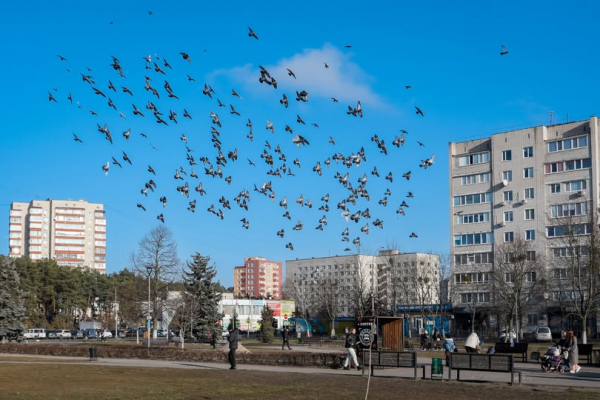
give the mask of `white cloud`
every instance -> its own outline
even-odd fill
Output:
[[[279,60],[276,65],[263,65],[276,80],[279,88],[287,91],[306,90],[309,94],[309,98],[319,97],[328,99],[334,97],[345,104],[355,106],[356,102],[360,100],[363,107],[384,108],[384,102],[369,86],[375,80],[361,69],[359,65],[351,60],[351,54],[345,53],[330,44],[326,43],[321,49],[305,49],[301,52],[290,57]],[[247,64],[242,66],[224,70],[216,70],[211,74],[214,78],[223,75],[243,84],[247,90],[256,89],[259,75],[258,66]],[[288,75],[287,67],[295,73],[297,80]],[[324,62],[330,67],[325,69]]]

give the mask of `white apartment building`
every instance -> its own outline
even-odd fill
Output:
[[[543,260],[549,278],[555,279],[554,269],[562,254],[560,216],[584,216],[598,207],[599,159],[599,124],[596,116],[587,120],[548,126],[541,126],[495,134],[486,138],[449,144],[449,165],[452,277],[449,288],[457,325],[469,329],[471,317],[469,307],[475,303],[478,307],[475,325],[496,329],[502,324],[495,310],[498,295],[494,293],[492,279],[504,279],[494,275],[495,256],[501,244],[514,242],[518,238],[522,238],[530,244],[526,260]],[[536,305],[518,316],[523,332],[531,331],[538,325],[549,325],[554,328],[564,316],[556,315],[554,321],[550,312],[555,293],[544,293]]]
[[[320,292],[323,288],[336,287],[341,290],[338,306],[340,316],[354,316],[356,291],[361,290],[365,296],[375,292],[378,303],[390,310],[395,310],[399,307],[413,306],[423,304],[439,304],[439,256],[425,253],[401,253],[395,250],[382,250],[375,256],[358,254],[341,256],[290,260],[286,261],[286,282],[296,288],[297,306],[311,309],[317,301]]]
[[[49,199],[44,201],[40,200],[34,200],[28,203],[16,202],[11,203],[9,219],[9,257],[17,257],[26,256],[34,260],[46,258],[55,260],[58,265],[79,268],[89,268],[104,273],[106,269],[106,219],[102,204],[94,203],[89,203],[83,200],[55,200]]]

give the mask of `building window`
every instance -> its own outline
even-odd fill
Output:
[[[485,213],[466,214],[462,214],[458,215],[458,224],[472,224],[476,223],[489,222],[490,218],[490,213],[488,212],[483,212]]]
[[[536,314],[530,314],[526,315],[528,316],[527,324],[530,325],[537,325],[538,323],[538,315]]]
[[[513,194],[512,190],[508,190],[510,191],[504,191],[503,194],[503,200],[506,201],[512,201],[513,199]]]
[[[504,150],[506,151],[502,151],[502,161],[511,161],[512,159],[512,151],[510,150]]]
[[[527,273],[526,274],[526,281],[529,282],[535,282],[536,280],[536,272],[529,272]]]
[[[504,212],[503,219],[504,222],[513,222],[513,211],[506,211],[508,212]]]
[[[526,241],[531,241],[535,240],[535,230],[527,230],[525,231],[526,237]]]
[[[504,242],[509,243],[513,242],[514,240],[514,232],[510,231],[508,232],[504,232]]]
[[[514,277],[513,273],[505,273],[505,278],[504,276],[505,282],[509,283],[513,283]]]
[[[504,180],[509,182],[513,180],[512,177],[512,171],[510,170],[508,171],[503,171],[503,176],[502,174],[503,180]]]
[[[569,226],[552,226],[547,228],[547,237],[558,237],[567,236],[569,233]],[[570,227],[573,236],[585,235],[590,233],[590,226],[587,224],[577,224]]]
[[[489,152],[485,152],[483,153],[482,153],[467,155],[459,157],[459,166],[466,166],[480,164],[489,162]]]
[[[531,146],[527,147],[524,147],[523,150],[523,157],[526,158],[532,158],[533,156],[533,147]]]
[[[488,203],[492,201],[492,192],[487,192],[485,193],[481,193],[466,195],[454,196],[454,206],[467,205],[473,204]]]
[[[553,194],[560,193],[561,191],[561,184],[559,183],[549,184],[550,188],[550,193]]]
[[[568,192],[572,192],[584,190],[587,188],[587,181],[585,180],[579,180],[575,181],[565,182],[565,191]]]
[[[580,203],[571,203],[555,205],[550,205],[550,218],[558,218],[572,216],[578,216],[587,215],[587,202],[582,202]]]
[[[524,179],[533,178],[534,176],[534,171],[533,167],[528,167],[523,169],[523,177]]]
[[[455,235],[454,238],[454,246],[462,246],[484,244],[493,243],[493,237],[491,233],[473,233],[469,234]]]
[[[527,220],[534,220],[535,215],[534,210],[535,209],[525,209],[524,212],[524,219]]]
[[[548,142],[548,152],[550,153],[580,148],[587,147],[587,136],[581,136],[583,137],[572,138],[556,141]]]
[[[557,268],[555,269],[554,270],[554,278],[557,279],[568,279],[570,274],[569,275],[569,270],[566,268]]]
[[[535,261],[536,259],[536,252],[531,250],[526,252],[526,260],[529,261]]]
[[[524,191],[524,198],[527,199],[534,199],[534,188],[526,188]]]
[[[581,159],[564,161],[549,163],[544,165],[546,174],[556,173],[564,171],[571,171],[576,170],[587,169],[591,168],[591,161],[590,157],[585,159]]]
[[[475,253],[459,254],[455,254],[455,265],[460,265],[481,264],[491,264],[493,261],[493,254],[488,252],[484,252],[482,253]]]

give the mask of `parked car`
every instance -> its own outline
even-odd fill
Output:
[[[60,331],[54,330],[47,330],[46,333],[46,338],[49,339],[58,339],[58,332]]]
[[[84,335],[84,332],[80,330],[72,330],[70,331],[71,335],[71,338],[74,339],[83,339]]]
[[[35,328],[37,329],[28,329],[23,335],[25,339],[42,339],[46,338],[46,329],[39,329]]]
[[[57,330],[56,333],[56,337],[60,339],[70,339],[72,336],[71,332],[68,330]]]
[[[84,334],[84,338],[92,339],[96,339],[98,337],[95,329],[88,329],[86,330],[85,330],[83,334]]]
[[[538,326],[535,331],[534,333],[535,337],[535,340],[539,342],[542,341],[552,341],[552,336],[550,328],[545,326]]]

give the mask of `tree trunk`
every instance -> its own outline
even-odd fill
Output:
[[[581,338],[582,344],[587,344],[587,320],[586,318],[582,318],[582,329]]]

